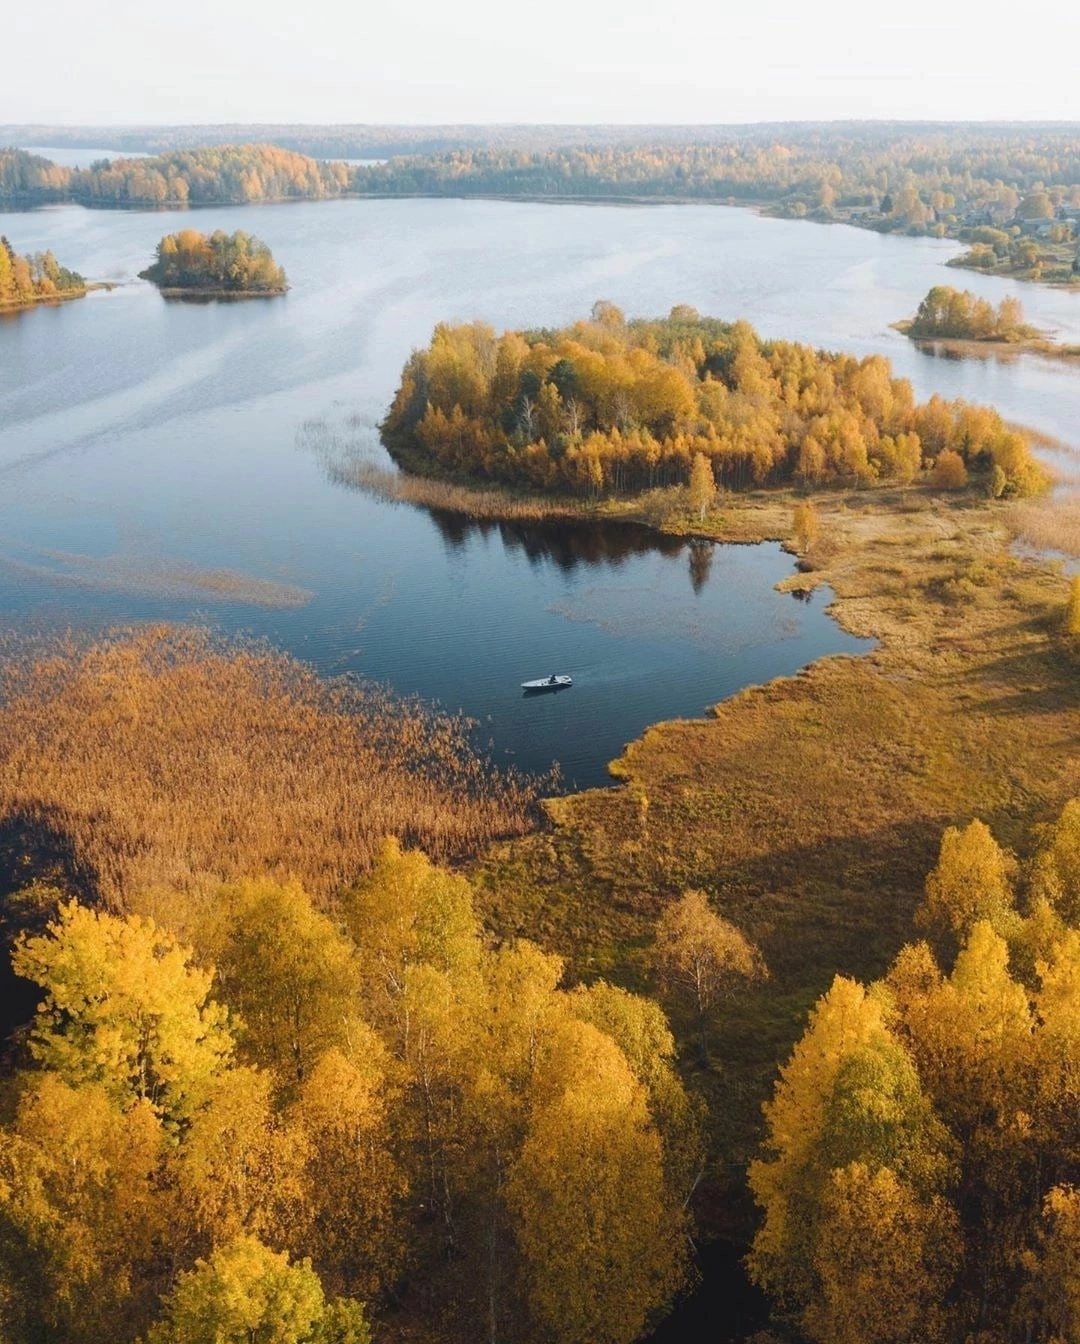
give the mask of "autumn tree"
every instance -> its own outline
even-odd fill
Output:
[[[1038,1256],[1032,1258],[1037,1267],[1039,1315],[1047,1338],[1056,1341],[1071,1341],[1080,1337],[1080,1191],[1073,1187],[1055,1187],[1045,1198]]]
[[[917,920],[923,927],[949,932],[962,939],[978,920],[987,920],[1000,929],[1006,925],[1013,910],[1012,876],[1015,865],[997,844],[986,824],[976,818],[965,828],[949,827],[943,835],[938,862],[926,879],[926,899],[917,914]]]
[[[305,1078],[289,1119],[303,1134],[303,1200],[308,1231],[303,1244],[319,1268],[321,1280],[336,1292],[368,1299],[379,1297],[392,1286],[405,1258],[403,1205],[408,1186],[399,1155],[395,1151],[394,1131],[400,1120],[386,1050],[370,1028],[355,1027],[348,1054],[334,1047],[324,1053]]]
[[[968,474],[966,465],[962,456],[951,448],[946,448],[940,452],[935,462],[932,474],[932,483],[940,490],[961,490],[968,484]]]
[[[828,1344],[922,1344],[948,1338],[947,1294],[960,1262],[959,1220],[952,1206],[938,1194],[924,1200],[888,1166],[874,1170],[860,1161],[832,1172],[821,1198],[822,1216],[811,1260],[819,1288],[802,1319],[809,1338]]]
[[[820,522],[816,508],[812,501],[801,501],[795,506],[792,525],[792,533],[799,552],[804,553],[810,550],[820,536]]]
[[[712,467],[707,457],[702,453],[696,453],[692,461],[688,491],[688,498],[691,509],[697,512],[699,519],[703,520],[706,513],[712,505],[717,495],[717,486]]]
[[[665,910],[657,924],[655,958],[659,977],[668,994],[689,1004],[695,1011],[701,1028],[703,1049],[707,1049],[707,1017],[718,1001],[733,991],[736,985],[766,978],[767,970],[759,952],[734,925],[711,910],[706,893],[691,889]]]
[[[928,1231],[937,1223],[935,1199],[950,1177],[949,1140],[926,1098],[910,1055],[888,1027],[886,1001],[839,976],[811,1013],[808,1028],[781,1072],[773,1098],[765,1107],[768,1134],[764,1156],[749,1166],[750,1187],[765,1216],[748,1260],[752,1277],[787,1309],[797,1313],[806,1329],[818,1322],[822,1344],[842,1338],[825,1332],[820,1323],[853,1307],[837,1277],[863,1276],[866,1282],[888,1273],[889,1262],[880,1243],[845,1245],[856,1210],[848,1193],[854,1186],[876,1181],[895,1209],[894,1215]],[[917,1314],[931,1304],[920,1293],[925,1284],[911,1287],[910,1311]],[[922,1245],[917,1235],[896,1253],[916,1258]],[[877,1338],[904,1338],[879,1332]],[[850,1257],[842,1268],[836,1257]]]
[[[251,1236],[239,1236],[181,1276],[165,1303],[164,1318],[151,1329],[144,1344],[307,1344],[370,1344],[370,1333],[360,1304],[346,1299],[328,1303],[318,1277],[306,1260],[292,1264],[284,1253],[276,1253]]]
[[[140,1098],[121,1112],[106,1087],[92,1081],[73,1086],[54,1073],[43,1072],[25,1082],[12,1125],[0,1137],[0,1337],[12,1340],[69,1339],[85,1344],[112,1344],[119,1338],[131,1338],[152,1311],[156,1293],[160,1245],[168,1232],[171,1203],[168,1187],[161,1179],[161,1165],[170,1142],[149,1101]]]
[[[199,929],[199,942],[217,968],[220,991],[246,1024],[241,1051],[252,1061],[273,1071],[285,1091],[294,1090],[326,1049],[345,1046],[357,1034],[361,975],[353,942],[325,915],[318,912],[297,882],[283,884],[264,879],[238,883],[218,890]]]
[[[529,1302],[539,1324],[566,1344],[628,1344],[640,1334],[651,1312],[666,1302],[683,1277],[679,1208],[666,1192],[661,1139],[650,1121],[646,1094],[613,1041],[583,1021],[563,1025],[544,1051],[532,1084],[533,1100],[527,1135],[511,1172],[508,1197],[525,1260]]]
[[[151,920],[136,916],[118,917],[73,903],[66,904],[44,935],[20,939],[11,958],[16,973],[39,985],[45,993],[28,1038],[31,1053],[40,1066],[55,1072],[72,1085],[97,1083],[122,1107],[144,1099],[170,1126],[188,1121],[228,1062],[234,1049],[224,1007],[209,998],[213,974],[192,965],[192,952]]]

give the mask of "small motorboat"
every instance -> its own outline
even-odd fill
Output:
[[[572,677],[568,675],[559,675],[553,674],[547,678],[532,680],[521,683],[522,689],[527,692],[555,691],[572,686]]]

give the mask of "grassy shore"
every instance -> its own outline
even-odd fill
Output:
[[[164,287],[158,286],[159,293],[166,299],[196,301],[224,301],[279,297],[285,295],[289,287],[283,286],[270,289],[244,290],[229,289],[218,287]]]
[[[689,887],[705,888],[718,908],[761,946],[772,973],[769,983],[730,1002],[717,1017],[707,1064],[687,1045],[688,1075],[712,1103],[714,1152],[703,1212],[711,1230],[745,1235],[747,1209],[738,1197],[742,1169],[760,1136],[760,1108],[816,997],[838,971],[867,979],[880,975],[900,945],[913,936],[912,916],[945,826],[981,815],[1006,845],[1020,844],[1030,822],[1048,817],[1080,789],[1080,688],[1074,647],[1059,633],[1067,582],[1052,566],[1011,554],[1008,509],[969,497],[944,498],[913,490],[818,498],[822,536],[803,560],[809,582],[827,582],[837,595],[832,610],[845,629],[880,640],[871,656],[826,658],[798,675],[741,692],[704,719],[656,724],[611,767],[621,785],[549,801],[550,829],[495,848],[479,870],[487,918],[497,934],[525,934],[564,954],[574,975],[651,989],[650,952],[655,920],[667,902]],[[727,541],[788,535],[794,498],[773,493],[732,502],[697,528]],[[693,1024],[674,1016],[683,1042],[693,1040]]]
[[[894,329],[910,338],[920,350],[949,357],[970,358],[991,358],[1008,361],[1022,354],[1033,354],[1043,357],[1075,363],[1080,362],[1080,345],[1062,345],[1040,332],[1032,332],[1015,339],[996,337],[977,338],[921,337],[912,334],[912,320],[905,320],[892,324]]]
[[[87,285],[76,289],[62,291],[47,295],[35,295],[29,298],[15,301],[0,301],[0,315],[25,311],[43,306],[56,306],[62,303],[84,297],[93,288],[100,287]]]

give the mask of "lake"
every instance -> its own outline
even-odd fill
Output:
[[[266,639],[329,673],[354,672],[473,716],[498,761],[538,771],[559,760],[568,785],[596,786],[623,745],[657,719],[694,715],[743,686],[790,673],[823,654],[866,650],[826,616],[827,593],[805,603],[772,588],[792,567],[778,547],[691,546],[630,527],[478,526],[373,499],[335,484],[326,470],[327,442],[378,455],[376,425],[393,394],[403,361],[438,321],[483,319],[497,327],[566,324],[605,297],[632,314],[662,314],[681,301],[719,318],[747,318],[765,335],[889,357],[918,391],[995,403],[1004,414],[1076,445],[1077,373],[1026,357],[1011,364],[935,360],[889,329],[936,283],[961,283],[993,299],[1019,292],[1030,320],[1080,342],[1080,296],[942,268],[957,244],[760,218],[748,211],[711,206],[616,207],[440,200],[305,203],[186,212],[133,213],[62,207],[0,215],[0,228],[19,252],[51,248],[63,264],[122,286],[73,303],[0,319],[0,623],[23,628],[98,627],[145,619],[192,620]],[[168,303],[136,277],[162,234],[182,227],[248,229],[268,241],[293,287],[282,300],[204,305]],[[554,672],[573,674],[572,690],[526,700],[518,683]]]

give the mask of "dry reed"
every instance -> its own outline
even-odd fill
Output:
[[[65,874],[75,887],[119,907],[154,887],[192,888],[207,881],[259,872],[296,876],[323,898],[367,868],[382,837],[392,833],[445,862],[474,853],[495,837],[523,833],[542,782],[498,771],[470,744],[468,722],[350,679],[324,680],[308,667],[260,647],[221,646],[200,630],[159,627],[111,635],[99,643],[19,646],[0,665],[0,824],[12,849],[63,852]],[[37,875],[23,857],[25,877]]]
[[[1009,523],[1017,538],[1040,552],[1054,552],[1080,558],[1080,493],[1070,492],[1060,497],[1053,497],[1017,504],[1010,510]]]
[[[347,419],[343,428],[336,428],[319,418],[303,422],[297,434],[297,446],[316,455],[330,481],[390,502],[403,503],[457,514],[480,521],[536,521],[544,519],[582,518],[596,511],[588,502],[572,498],[518,495],[504,489],[488,489],[412,475],[381,464],[373,455],[386,459],[383,450],[370,442],[370,430],[361,417],[353,415]]]
[[[328,474],[338,483],[354,487],[380,498],[460,514],[476,520],[521,521],[566,518],[582,518],[592,512],[586,502],[567,498],[547,498],[536,496],[518,496],[500,489],[481,489],[385,469],[370,463],[327,465]]]

